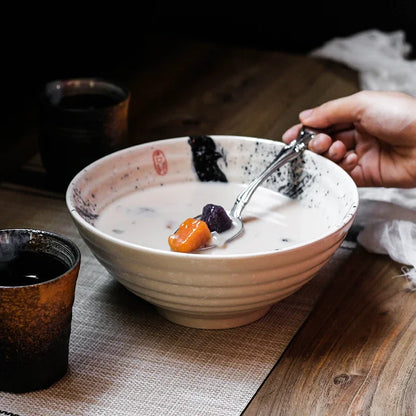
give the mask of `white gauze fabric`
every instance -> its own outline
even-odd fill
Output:
[[[389,221],[373,224],[365,228],[358,236],[358,242],[369,251],[380,254],[388,254],[394,260],[405,265],[402,268],[403,275],[410,281],[412,290],[416,290],[416,234],[416,224],[412,222],[399,220]]]
[[[416,291],[416,189],[378,188],[359,188],[360,198],[360,205],[355,223],[363,229],[358,235],[357,240],[364,248],[371,252],[388,255],[395,261],[403,265],[402,270],[403,274],[409,281],[412,289]]]
[[[385,33],[375,29],[371,29],[343,38],[335,38],[325,43],[320,47],[312,51],[310,55],[317,57],[329,59],[340,62],[358,71],[362,89],[400,91],[416,96],[416,61],[407,59],[412,49],[405,39],[405,33],[400,30],[389,33]]]

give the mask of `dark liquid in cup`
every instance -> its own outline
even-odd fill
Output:
[[[69,95],[63,96],[59,102],[58,101],[58,106],[65,109],[81,110],[96,109],[103,108],[115,105],[122,100],[117,97],[109,95],[88,93],[81,93],[79,94]]]
[[[49,254],[45,253],[30,251],[19,251],[12,259],[5,261],[0,258],[0,286],[25,286],[44,282],[55,278],[65,273],[69,268],[59,259]]]

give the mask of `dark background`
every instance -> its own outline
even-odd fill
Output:
[[[110,3],[108,7],[101,5],[95,9],[91,6],[60,3],[58,7],[44,10],[22,8],[23,14],[19,10],[3,15],[3,24],[8,24],[9,30],[3,28],[2,49],[15,54],[18,65],[23,63],[26,74],[41,73],[50,76],[101,69],[105,71],[120,60],[128,60],[146,47],[147,36],[157,33],[221,42],[226,42],[252,47],[274,49],[299,53],[305,53],[336,36],[347,36],[362,30],[377,29],[385,31],[404,30],[410,43],[416,46],[416,0],[340,1],[298,1],[294,0],[276,1],[267,4],[254,0],[245,5],[224,0],[215,2],[194,2],[186,5],[175,2],[132,3],[127,7],[117,3]]]
[[[362,30],[377,29],[385,31],[404,30],[408,41],[416,48],[416,0],[384,0],[373,2],[360,1],[304,2],[291,1],[267,3],[252,0],[247,5],[231,2],[197,2],[182,4],[176,2],[162,3],[157,1],[125,4],[119,3],[101,4],[94,6],[89,3],[57,3],[43,9],[37,4],[30,6],[18,4],[3,10],[0,28],[3,79],[2,96],[7,111],[2,113],[8,122],[26,105],[31,104],[46,81],[66,77],[91,76],[110,76],[116,73],[116,68],[125,65],[148,65],[144,58],[152,47],[151,38],[156,34],[182,37],[297,53],[305,53],[336,36],[347,36]]]

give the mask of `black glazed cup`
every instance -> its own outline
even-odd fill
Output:
[[[59,190],[65,190],[72,178],[87,165],[109,153],[122,149],[128,145],[128,112],[130,97],[129,89],[112,81],[96,78],[77,78],[52,81],[46,84],[41,94],[40,117],[39,146],[42,162],[48,176],[48,183]]]
[[[75,296],[75,290],[81,259],[80,251],[74,243],[63,236],[46,231],[27,229],[0,229],[0,391],[20,393],[43,389],[47,388],[64,376],[68,368],[69,345],[72,317],[72,309]]]

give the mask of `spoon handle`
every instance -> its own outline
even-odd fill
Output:
[[[317,134],[323,131],[304,126],[303,126],[299,133],[298,137],[289,144],[284,146],[283,148],[276,157],[261,174],[252,181],[237,197],[235,203],[230,212],[230,216],[239,218],[243,210],[251,198],[256,189],[272,174],[283,165],[297,158],[307,147],[310,140]]]

